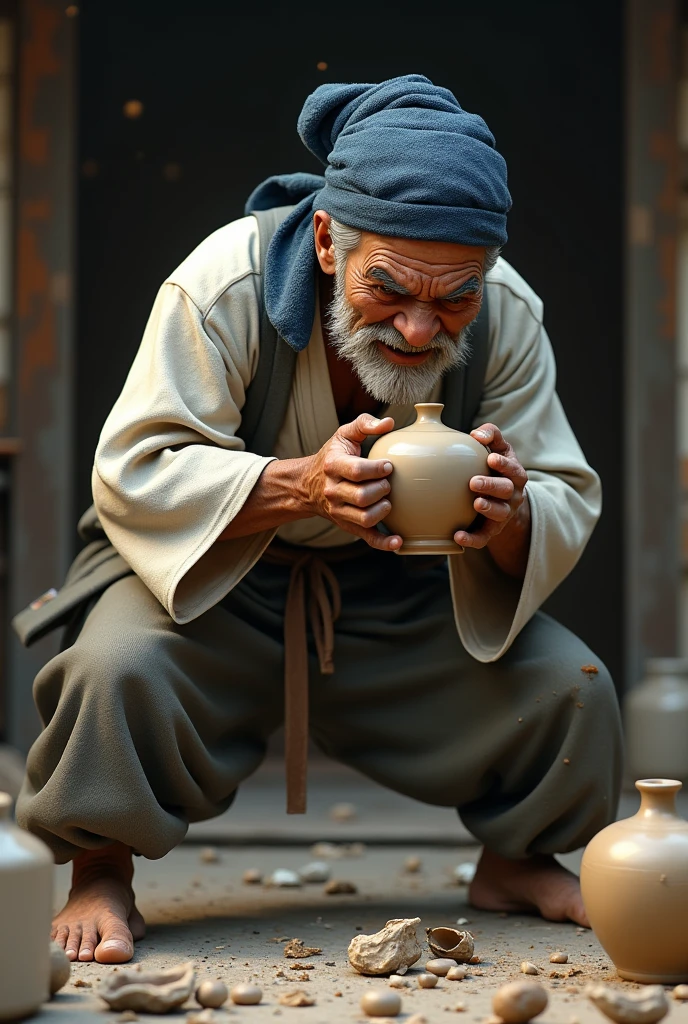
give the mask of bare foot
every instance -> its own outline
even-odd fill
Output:
[[[134,951],[134,941],[145,935],[145,923],[135,904],[132,886],[133,870],[131,847],[116,843],[101,849],[84,852],[73,861],[72,887],[66,905],[53,921],[51,937],[63,947],[70,960],[90,961],[94,959],[100,963],[123,963],[130,960]]]
[[[584,927],[591,927],[582,902],[579,879],[550,856],[534,856],[524,860],[511,860],[484,849],[469,891],[470,904],[479,909],[504,912],[537,912],[546,920],[559,921],[570,920]]]

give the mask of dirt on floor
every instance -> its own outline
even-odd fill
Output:
[[[602,1024],[605,1020],[583,995],[586,985],[600,981],[632,990],[641,987],[618,980],[612,964],[590,931],[523,915],[477,912],[468,906],[466,885],[457,884],[453,871],[459,863],[477,860],[477,848],[370,847],[328,860],[333,879],[353,883],[357,894],[326,895],[322,882],[293,889],[241,882],[245,869],[256,868],[267,877],[277,868],[297,869],[315,858],[308,847],[215,848],[216,861],[207,863],[201,848],[185,844],[157,863],[137,859],[135,882],[139,904],[148,925],[147,937],[138,943],[134,963],[150,968],[165,968],[190,960],[195,961],[198,980],[220,978],[230,987],[240,982],[254,982],[264,991],[260,1006],[228,1006],[214,1014],[217,1021],[261,1023],[278,1016],[295,1023],[324,1024],[370,1020],[360,1009],[360,998],[372,988],[386,987],[386,979],[366,978],[356,973],[347,962],[347,947],[354,934],[376,932],[391,918],[421,917],[418,938],[423,940],[424,957],[407,973],[412,985],[402,991],[401,1023],[418,1013],[430,1024],[461,1014],[465,1023],[484,1022],[491,1014],[492,995],[503,982],[523,977],[519,967],[525,959],[536,966],[550,1003],[539,1019],[543,1024]],[[429,958],[423,929],[443,925],[456,926],[461,917],[474,936],[480,963],[472,965],[466,980],[453,982],[441,978],[435,989],[419,989],[416,978]],[[96,994],[99,982],[115,967],[76,963],[68,984],[42,1011],[38,1020],[84,1023],[121,1019],[121,1013],[109,1011]],[[297,961],[284,956],[286,941],[295,938],[323,952]],[[312,998],[315,1005],[297,1008],[280,1005],[279,997],[300,988]],[[688,1024],[688,1006],[671,1001],[670,1021]],[[56,902],[63,903],[68,886],[68,868],[59,869]],[[183,1021],[198,1005],[192,1000],[168,1018]],[[550,964],[550,955],[558,950],[568,954],[567,965]],[[420,870],[411,874],[404,865],[410,856],[421,858]],[[157,1019],[140,1013],[140,1020]]]

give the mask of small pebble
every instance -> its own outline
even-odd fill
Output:
[[[258,987],[254,985],[246,983],[240,983],[232,988],[229,994],[232,1002],[238,1005],[256,1005],[260,1003],[262,998],[262,990]]]
[[[331,820],[339,822],[346,822],[354,820],[357,816],[357,811],[356,806],[350,803],[338,803],[331,807],[329,814]]]
[[[562,964],[566,964],[568,961],[568,954],[558,951],[552,954],[549,959],[551,963]]]
[[[367,1015],[371,1016],[382,1017],[389,1016],[393,1017],[398,1015],[401,1009],[402,1003],[401,997],[395,992],[388,989],[372,989],[363,995],[360,1004],[361,1008]]]
[[[333,879],[327,883],[324,889],[324,895],[358,894],[358,889],[354,884],[348,881],[342,880],[335,880]]]
[[[388,984],[393,988],[405,988],[409,987],[410,982],[407,978],[401,975],[397,974],[391,974],[388,980]]]
[[[467,968],[463,965],[453,965],[446,974],[448,980],[452,981],[465,980],[467,973]]]
[[[672,993],[672,997],[677,1000],[688,1000],[688,984],[680,984],[673,988]]]
[[[227,986],[221,980],[205,980],[197,987],[195,995],[196,999],[201,1006],[209,1008],[219,1008],[227,1001],[229,994]]]
[[[404,868],[405,872],[412,874],[418,873],[422,867],[422,861],[420,857],[416,856],[408,856],[404,862]]]
[[[448,973],[456,964],[455,960],[449,959],[439,958],[430,960],[425,965],[426,971],[439,977],[446,977]]]
[[[427,989],[433,988],[437,985],[438,979],[436,975],[431,973],[422,973],[417,976],[418,985],[422,988]]]
[[[539,971],[536,965],[531,962],[523,961],[520,966],[520,972],[527,975],[538,975]]]
[[[220,859],[219,853],[215,847],[203,847],[199,854],[199,860],[203,863],[211,864],[212,863],[218,863]]]
[[[271,876],[270,881],[273,886],[280,887],[299,887],[303,884],[298,872],[287,869],[276,869]]]
[[[342,855],[342,851],[339,844],[328,842],[318,842],[311,847],[310,852],[314,858],[339,859]]]
[[[313,861],[300,868],[298,873],[302,881],[308,884],[325,883],[331,878],[331,870],[328,864],[322,861]]]
[[[242,882],[248,885],[261,884],[263,880],[263,873],[256,868],[250,868],[245,870],[242,876]]]
[[[458,919],[457,920],[457,925],[462,926],[464,926],[470,923],[469,919],[465,918],[466,917],[462,917]]]
[[[454,876],[460,885],[468,885],[472,882],[476,872],[476,864],[469,862],[465,862],[458,865],[454,870]]]

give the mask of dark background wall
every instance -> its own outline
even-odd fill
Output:
[[[545,301],[546,322],[558,359],[560,395],[582,447],[604,480],[604,516],[578,568],[550,602],[549,610],[581,634],[619,678],[622,641],[622,221],[623,141],[622,137],[623,33],[621,0],[451,2],[374,4],[183,2],[83,0],[81,10],[77,431],[76,507],[90,504],[90,469],[100,427],[123,382],[159,283],[208,232],[242,213],[245,198],[257,183],[272,173],[320,169],[296,136],[295,123],[305,96],[323,81],[374,81],[416,71],[453,90],[463,105],[486,118],[508,163],[514,205],[505,254]],[[133,98],[144,103],[143,115],[134,121],[123,116],[123,104]]]

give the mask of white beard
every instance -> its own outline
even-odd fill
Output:
[[[461,366],[468,360],[471,350],[469,342],[470,324],[463,328],[455,338],[444,332],[438,332],[428,345],[420,347],[410,345],[399,331],[391,325],[382,323],[366,325],[354,330],[357,314],[347,298],[345,291],[345,273],[346,261],[342,260],[337,267],[334,284],[334,294],[326,312],[330,339],[339,356],[350,362],[364,388],[372,397],[386,405],[411,405],[426,400],[443,375]],[[378,340],[403,353],[417,353],[430,350],[431,354],[421,365],[405,366],[390,362],[377,347]]]

